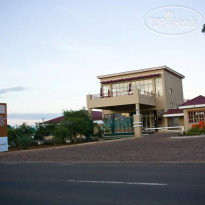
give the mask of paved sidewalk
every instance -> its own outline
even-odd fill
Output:
[[[172,133],[167,134],[163,133],[157,133],[152,135],[147,135],[139,139],[135,138],[107,141],[103,142],[87,143],[79,145],[58,147],[57,148],[53,148],[34,150],[28,150],[3,153],[0,153],[0,162],[46,162],[50,161],[55,162],[124,162],[191,162],[200,162],[205,163],[205,138],[177,139],[170,138],[170,137],[176,135]]]

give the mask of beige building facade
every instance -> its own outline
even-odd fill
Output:
[[[152,128],[160,126],[164,126],[165,123],[163,117],[163,113],[170,109],[178,108],[179,105],[183,103],[183,90],[182,83],[183,75],[166,66],[161,66],[150,68],[137,70],[112,74],[97,76],[100,81],[100,94],[87,95],[87,106],[89,113],[94,109],[101,109],[103,118],[107,124],[105,123],[110,130],[110,134],[121,134],[134,132],[133,123],[132,119],[135,115],[137,108],[140,115],[142,124],[142,130],[148,128]]]

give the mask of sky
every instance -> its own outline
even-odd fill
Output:
[[[86,94],[99,94],[100,84],[96,76],[100,75],[166,65],[184,75],[183,86],[185,99],[190,99],[199,95],[205,95],[204,64],[205,35],[200,32],[204,22],[200,22],[202,26],[193,32],[180,35],[166,35],[149,30],[144,23],[144,19],[149,12],[159,7],[176,5],[193,9],[204,16],[205,12],[205,2],[198,0],[173,0],[169,1],[155,0],[146,1],[134,0],[21,0],[0,0],[0,102],[8,104],[8,123],[12,125],[19,124],[24,121],[29,124],[59,116],[64,110],[79,109],[86,105]],[[182,10],[180,10],[182,16],[187,14]]]

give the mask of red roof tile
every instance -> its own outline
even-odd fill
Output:
[[[92,119],[93,121],[98,120],[102,120],[102,112],[100,111],[92,111]],[[64,116],[60,116],[62,117],[58,117],[44,122],[45,124],[48,123],[60,123],[64,118]],[[88,113],[87,109],[85,112]]]
[[[169,109],[168,111],[163,114],[179,114],[183,113],[183,109]]]
[[[205,104],[205,97],[201,95],[199,95],[199,96],[187,101],[187,102],[184,103],[180,105],[180,107],[183,106],[197,105],[201,104]]]

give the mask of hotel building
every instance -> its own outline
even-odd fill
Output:
[[[165,126],[166,123],[162,115],[170,109],[177,109],[179,105],[183,103],[183,92],[182,83],[183,75],[166,66],[160,66],[151,68],[130,71],[105,75],[97,76],[100,81],[100,90],[99,94],[87,95],[87,107],[89,112],[91,113],[92,109],[98,109],[102,110],[102,116],[104,120],[107,134],[125,134],[134,133],[133,124],[133,117],[135,114],[137,108],[141,115],[142,127],[142,131],[146,128],[151,128]]]

